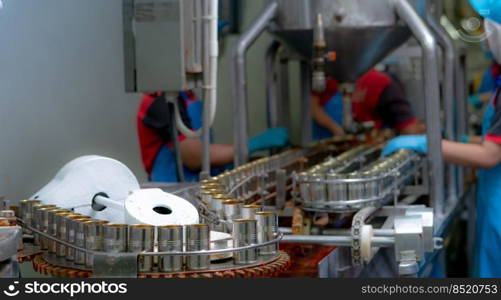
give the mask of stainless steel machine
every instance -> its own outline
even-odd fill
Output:
[[[34,263],[38,271],[56,276],[86,277],[92,276],[185,277],[262,277],[281,276],[297,257],[282,251],[289,245],[309,246],[318,245],[333,247],[318,264],[318,277],[394,276],[426,276],[440,250],[450,224],[461,208],[468,191],[463,189],[464,175],[461,169],[444,165],[440,141],[443,136],[453,139],[465,133],[464,69],[454,44],[435,17],[441,12],[439,1],[413,0],[270,0],[262,13],[238,41],[233,52],[233,75],[235,169],[209,179],[208,132],[215,107],[217,64],[217,32],[214,28],[217,12],[217,0],[124,0],[124,21],[127,85],[130,91],[164,91],[170,94],[178,90],[200,85],[205,90],[204,126],[201,132],[188,134],[204,137],[203,179],[200,184],[178,186],[171,191],[194,203],[202,217],[202,223],[186,227],[109,224],[56,207],[43,207],[43,199],[23,201],[17,221],[35,238]],[[422,55],[423,85],[429,156],[422,156],[410,151],[401,151],[384,158],[380,157],[381,149],[394,133],[367,131],[351,118],[351,94],[356,80],[411,37],[417,40]],[[247,153],[248,127],[246,84],[246,52],[266,29],[276,37],[263,60],[267,67],[267,93],[269,126],[285,124],[278,102],[288,103],[288,61],[299,60],[301,65],[301,92],[302,146],[251,162]],[[350,135],[315,142],[311,141],[310,92],[324,89],[326,76],[333,76],[342,82],[345,105],[344,124]],[[223,242],[221,249],[211,245],[210,229],[230,234],[231,244]],[[183,125],[174,114],[172,121],[183,131]],[[151,44],[159,41],[160,46],[152,49]],[[182,164],[177,150],[178,166]]]
[[[418,249],[427,249],[433,254],[413,256],[425,266],[437,252],[432,246],[434,240],[429,233],[426,247],[417,246],[415,242],[398,240],[403,236],[412,236],[407,230],[412,231],[419,227],[411,221],[412,210],[427,211],[421,223],[431,225],[426,230],[437,238],[442,237],[451,220],[460,208],[465,196],[463,170],[443,164],[441,141],[443,137],[455,139],[466,132],[464,68],[455,45],[438,21],[442,9],[440,1],[381,0],[375,1],[324,1],[318,0],[298,1],[270,1],[261,14],[240,39],[233,52],[234,76],[234,138],[236,148],[235,163],[245,169],[249,158],[246,147],[248,126],[246,84],[246,52],[263,32],[268,31],[277,38],[270,46],[265,61],[267,68],[267,99],[270,118],[269,126],[275,126],[283,119],[277,103],[288,102],[287,63],[291,60],[299,60],[301,64],[301,84],[302,142],[305,147],[311,142],[310,90],[321,91],[326,76],[332,76],[343,83],[344,104],[343,124],[348,132],[361,132],[352,125],[350,96],[354,81],[411,37],[417,41],[422,59],[424,101],[429,155],[423,159],[421,171],[398,172],[399,167],[394,166],[395,177],[388,182],[404,185],[397,190],[407,197],[403,204],[395,200],[390,207],[380,207],[384,204],[377,201],[385,196],[374,196],[375,190],[385,190],[385,184],[376,183],[378,176],[370,175],[373,170],[371,164],[363,166],[354,174],[341,172],[357,161],[354,157],[326,161],[294,176],[299,189],[297,193],[303,211],[317,211],[339,216],[342,212],[354,213],[350,241],[344,240],[340,230],[316,229],[308,232],[309,236],[285,235],[284,240],[290,242],[312,243],[342,246],[350,243],[352,259],[337,259],[359,264],[361,260],[358,254],[360,225],[365,218],[383,213],[388,215],[388,225],[393,231],[392,236],[404,234],[395,240],[395,258],[402,268],[398,272],[402,275],[409,271],[409,251],[398,249],[402,245],[414,245],[414,253]],[[427,208],[403,205],[412,202],[423,196]],[[409,186],[405,175],[419,177],[418,184]],[[332,233],[326,235],[311,235],[316,231]],[[374,186],[368,190],[359,190],[363,186]],[[365,209],[360,203],[370,203]],[[279,56],[280,68],[276,68]],[[411,267],[417,273],[419,268]]]

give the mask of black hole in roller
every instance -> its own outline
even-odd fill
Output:
[[[171,214],[172,212],[172,211],[169,207],[163,206],[157,206],[153,208],[153,212],[154,211],[159,214],[166,215]]]
[[[99,204],[95,202],[95,198],[98,196],[100,196],[108,198],[110,197],[105,193],[98,193],[93,197],[91,206],[93,210],[98,211],[102,211],[107,208],[106,207],[106,206]]]

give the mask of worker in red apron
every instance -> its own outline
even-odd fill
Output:
[[[376,129],[391,128],[398,130],[402,134],[420,134],[424,133],[425,129],[422,123],[415,118],[410,104],[405,98],[404,92],[398,84],[387,74],[374,70],[370,70],[356,82],[356,89],[352,96],[352,110],[354,121],[361,123],[368,122],[373,122]],[[328,78],[325,91],[320,94],[312,94],[312,109],[314,122],[313,127],[313,135],[316,140],[332,137],[334,135],[344,135],[345,132],[342,127],[343,103],[342,95],[339,90],[339,84],[334,78]]]
[[[172,135],[172,126],[176,125],[171,123],[171,111],[172,107],[167,101],[164,93],[151,93],[143,95],[137,116],[137,125],[143,165],[148,175],[149,180],[155,182],[179,182],[177,171],[176,155],[174,151]],[[178,137],[181,157],[183,164],[183,173],[185,182],[194,182],[199,180],[199,173],[201,169],[202,151],[202,141],[198,138],[189,138],[178,132]],[[199,130],[202,126],[203,103],[190,91],[181,91],[177,99],[181,118],[186,125],[193,130]],[[280,148],[288,145],[288,134],[285,128],[272,128],[249,140],[248,147],[250,153],[273,148]],[[231,166],[234,155],[234,149],[233,145],[217,144],[210,144],[210,158],[213,177]]]

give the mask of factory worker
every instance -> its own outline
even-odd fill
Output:
[[[406,99],[402,88],[387,74],[375,70],[371,70],[356,81],[356,89],[352,96],[353,117],[355,121],[360,123],[369,122],[373,122],[377,129],[388,128],[396,129],[402,134],[422,134],[425,130],[423,123],[417,120],[414,116],[410,104]],[[345,132],[342,127],[343,103],[342,95],[338,90],[338,82],[332,78],[328,78],[325,92],[318,94],[312,94],[313,134],[314,139],[318,140],[330,137],[334,135],[344,135]]]
[[[442,144],[444,159],[448,162],[468,167],[481,169],[478,174],[476,236],[474,258],[474,265],[473,276],[478,277],[501,277],[501,135],[501,75],[496,80],[496,89],[484,115],[483,130],[483,139],[481,144],[467,144],[444,140]],[[479,0],[470,0],[475,10],[486,18],[485,23],[489,46],[497,63],[501,65],[501,1]],[[397,138],[391,141],[384,150],[384,156],[399,149],[411,149],[423,153],[427,152],[427,140],[425,136],[406,136]]]
[[[143,95],[137,115],[137,126],[141,151],[142,161],[150,181],[159,182],[178,182],[176,159],[173,149],[170,113],[170,108],[163,93],[152,93]],[[198,181],[201,168],[202,152],[202,141],[198,138],[190,138],[179,133],[179,143],[185,181],[189,182]],[[202,127],[202,119],[203,103],[190,91],[181,91],[178,97],[178,105],[183,122],[190,128],[197,130]],[[278,148],[286,146],[288,142],[288,132],[283,128],[273,128],[249,140],[249,153],[274,148]],[[213,144],[210,147],[210,159],[213,176],[227,168],[233,162],[234,150],[233,145]]]
[[[488,59],[494,61],[484,73],[480,83],[480,85],[476,93],[469,97],[469,103],[474,107],[478,109],[483,107],[484,103],[488,103],[492,97],[492,93],[496,88],[496,82],[497,78],[501,75],[501,68],[494,59],[492,51],[491,51],[487,42],[484,42],[483,46],[483,50],[484,54]]]

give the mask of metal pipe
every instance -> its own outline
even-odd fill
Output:
[[[300,66],[301,90],[301,145],[306,146],[312,142],[312,123],[313,125],[311,106],[311,73],[310,64],[305,61],[301,61]]]
[[[233,127],[235,150],[235,157],[234,162],[235,166],[240,166],[248,161],[248,127],[247,104],[246,81],[246,65],[245,54],[255,41],[264,31],[269,23],[276,15],[278,8],[277,2],[273,1],[266,7],[264,11],[245,33],[242,34],[233,52],[233,88],[232,93],[234,102],[233,105]]]
[[[279,118],[278,116],[280,108],[278,104],[277,89],[277,72],[275,67],[277,54],[279,50],[281,45],[278,41],[274,40],[269,46],[266,52],[265,61],[265,66],[266,72],[265,76],[266,84],[267,115],[268,128],[271,128],[279,126],[278,122]]]
[[[280,116],[279,125],[286,128],[290,128],[290,97],[289,92],[290,88],[289,83],[289,60],[283,52],[282,50],[280,61],[279,82],[280,91],[279,89],[279,97],[278,97],[280,105]]]
[[[434,207],[435,224],[438,224],[435,228],[439,228],[440,222],[443,218],[443,205],[444,199],[442,189],[444,185],[444,168],[442,152],[442,144],[440,113],[441,109],[440,104],[438,59],[437,50],[437,44],[436,40],[427,26],[407,0],[392,0],[396,12],[407,24],[423,49],[423,60],[424,82],[426,119],[428,144],[428,157],[430,166],[428,176],[430,176],[430,206]]]
[[[107,207],[111,207],[117,209],[123,209],[124,207],[123,203],[118,202],[114,201],[109,198],[99,195],[98,195],[94,197],[94,202],[103,206]]]
[[[458,56],[456,63],[456,72],[455,70],[456,81],[457,109],[457,133],[456,140],[458,140],[463,136],[468,134],[468,127],[467,123],[468,117],[467,110],[468,112],[466,96],[468,93],[467,87],[466,66],[466,60],[462,52]],[[465,170],[467,170],[463,167],[459,167],[458,172],[458,198],[461,198],[465,192],[464,186]]]
[[[200,173],[200,180],[207,179],[210,175],[210,119],[211,113],[210,109],[211,105],[210,100],[216,100],[214,99],[210,99],[210,89],[208,88],[210,84],[210,74],[207,73],[210,67],[209,52],[209,26],[205,25],[203,28],[203,38],[204,52],[203,50],[204,77],[203,81],[205,86],[204,93],[202,129],[202,169]],[[208,15],[208,11],[209,1],[202,1],[202,15]]]
[[[314,244],[318,244],[328,246],[351,246],[352,242],[352,236],[332,236],[300,235],[286,235],[282,238],[282,242],[287,243],[295,243]],[[373,247],[391,247],[394,245],[395,241],[394,237],[385,236],[383,237],[374,236],[371,240]]]
[[[350,235],[351,231],[348,229],[325,229],[321,231],[322,235]],[[392,229],[373,229],[373,232],[374,236],[379,236],[377,237],[383,236],[388,237],[392,237],[395,235],[395,231]]]
[[[178,134],[178,130],[177,126],[172,126],[171,130],[171,134],[176,162],[177,178],[179,182],[185,182],[183,164],[181,156],[181,151],[179,143]],[[176,124],[175,110],[177,98],[174,94],[166,93],[167,101],[169,102],[170,112],[170,116],[171,124]]]
[[[455,92],[455,71],[458,59],[457,50],[452,39],[442,26],[437,22],[436,17],[432,14],[431,9],[427,9],[426,15],[429,26],[435,33],[437,40],[444,50],[445,54],[444,67],[443,86],[445,121],[446,126],[445,131],[446,138],[450,140],[457,140],[455,121],[456,113],[454,108],[456,107],[455,102],[459,100]],[[456,179],[457,167],[451,164],[447,164],[447,181],[448,197],[445,203],[451,206],[458,199],[457,192]],[[446,214],[444,205],[442,213]]]

